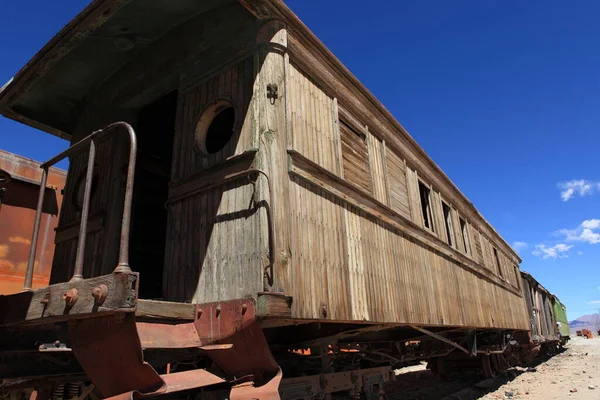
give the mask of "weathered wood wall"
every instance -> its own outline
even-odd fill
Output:
[[[519,278],[522,280],[523,292],[526,299],[529,319],[530,318],[532,339],[535,341],[539,341],[552,339],[556,340],[558,337],[558,330],[556,326],[556,318],[553,307],[551,294],[530,275],[524,272]]]
[[[163,289],[165,299],[177,301],[205,302],[242,297],[262,290],[262,272],[260,267],[266,257],[267,249],[259,232],[266,219],[265,210],[252,204],[256,192],[254,181],[246,177],[227,183],[221,167],[236,155],[240,161],[226,164],[243,171],[253,160],[241,155],[256,146],[256,116],[252,101],[255,76],[252,56],[183,94],[180,100],[180,110],[175,138],[170,199],[168,206],[167,251],[165,259],[164,282]],[[211,156],[205,156],[196,151],[195,134],[196,126],[203,112],[210,106],[220,99],[226,99],[234,106],[236,119],[233,137],[223,149]]]
[[[466,217],[465,204],[454,202],[441,193],[448,188],[433,186],[397,147],[388,145],[370,126],[372,121],[361,120],[345,108],[345,104],[317,83],[314,70],[304,70],[297,59],[292,58],[287,66],[290,102],[297,107],[290,107],[290,211],[291,215],[292,277],[286,292],[294,298],[293,315],[298,318],[323,318],[340,321],[364,321],[526,329],[528,325],[525,305],[514,273],[519,258],[481,221]],[[419,181],[430,189],[430,228],[425,228]],[[495,265],[494,247],[498,253],[501,270]],[[460,219],[466,222],[466,246]],[[449,208],[444,215],[443,202]],[[480,234],[484,229],[489,236]]]
[[[176,140],[174,144],[172,181],[181,183],[195,172],[206,171],[209,166],[216,166],[227,157],[256,145],[246,132],[251,124],[245,120],[247,111],[249,119],[253,112],[244,108],[249,106],[249,98],[252,94],[255,69],[253,58],[256,46],[256,36],[262,24],[238,4],[214,1],[198,8],[204,12],[186,22],[138,53],[132,60],[97,84],[87,103],[81,112],[72,139],[73,144],[95,130],[117,121],[127,121],[137,130],[138,113],[143,107],[158,98],[175,90],[179,91],[178,122]],[[90,277],[110,273],[116,266],[119,247],[119,233],[122,215],[126,165],[129,145],[124,135],[117,135],[114,139],[101,145],[96,152],[97,189],[91,200],[89,231],[84,263],[84,277]],[[200,157],[193,149],[193,121],[209,101],[207,95],[220,94],[240,103],[237,111],[242,117],[238,128],[239,134],[224,151],[212,157]],[[77,242],[77,228],[80,212],[72,205],[76,180],[82,175],[87,164],[87,152],[71,158],[65,192],[65,201],[61,212],[51,279],[52,284],[68,280],[73,272]],[[198,212],[173,203],[169,212],[182,218],[195,214],[197,223],[209,223],[217,217],[226,218],[229,210],[234,209],[239,194],[248,200],[252,193],[252,186],[247,179],[247,184],[240,186],[238,195],[235,187],[227,186],[196,196],[198,207],[206,206],[214,215],[207,217],[198,216]],[[169,249],[171,257],[165,261],[174,277],[167,277],[165,295],[190,301],[195,292],[198,281],[178,284],[174,276],[185,276],[193,270],[199,271],[201,262],[198,248],[201,242],[190,243],[195,249],[182,255],[173,253],[173,249]],[[142,272],[143,286],[145,265],[131,265],[134,270]],[[192,224],[189,232],[190,237],[200,229]],[[168,241],[181,239],[183,235],[179,233]],[[183,138],[181,134],[184,130],[192,136]],[[246,250],[245,257],[258,250]],[[212,240],[221,240],[218,231]],[[156,230],[165,228],[157,224]]]

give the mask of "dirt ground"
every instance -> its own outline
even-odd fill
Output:
[[[515,399],[542,400],[561,399],[600,400],[600,338],[587,339],[576,337],[566,345],[567,350],[551,358],[535,367],[535,372],[528,372],[524,369],[517,369],[518,376],[501,386],[496,390],[480,397],[482,400],[502,399],[510,398]]]
[[[471,376],[467,375],[457,379],[444,380],[434,376],[423,364],[398,370],[396,381],[390,382],[386,390],[388,399],[393,400],[487,400],[510,399],[544,400],[561,399],[600,400],[600,338],[588,339],[576,337],[566,346],[566,350],[544,361],[540,360],[531,368],[514,368],[507,373],[492,379],[482,380],[481,375]]]

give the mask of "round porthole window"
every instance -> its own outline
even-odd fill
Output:
[[[201,117],[196,128],[196,144],[199,151],[204,155],[209,156],[219,152],[227,145],[234,135],[235,125],[235,110],[231,103],[224,101],[220,101],[207,109]]]

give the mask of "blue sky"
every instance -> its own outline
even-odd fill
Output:
[[[509,243],[516,243],[523,260],[521,268],[530,272],[567,305],[570,319],[600,309],[600,171],[598,157],[600,145],[600,54],[598,50],[600,2],[589,0],[570,2],[554,0],[455,0],[351,1],[334,0],[326,1],[288,0],[288,4],[334,53],[387,107]],[[0,81],[7,81],[66,23],[86,5],[87,1],[51,2],[31,0],[4,4],[0,20]],[[46,159],[67,146],[66,142],[0,117],[0,148],[36,159]]]

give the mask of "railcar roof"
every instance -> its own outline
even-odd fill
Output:
[[[542,292],[544,292],[549,296],[556,299],[560,304],[560,301],[557,296],[552,293],[545,288],[533,275],[527,272],[523,271],[521,271],[521,273],[524,278],[538,286],[538,290]]]
[[[257,18],[278,18],[286,22],[290,31],[310,48],[319,59],[323,60],[368,100],[388,122],[403,134],[409,141],[413,150],[426,161],[471,208],[512,252],[520,263],[520,257],[504,240],[399,123],[393,116],[339,60],[318,39],[281,0],[181,0],[175,1],[153,0],[93,0],[88,6],[50,40],[11,80],[0,89],[0,114],[65,139],[70,138],[79,114],[86,100],[92,96],[95,89],[143,50],[174,29],[195,17],[217,7],[235,3],[240,4]]]

